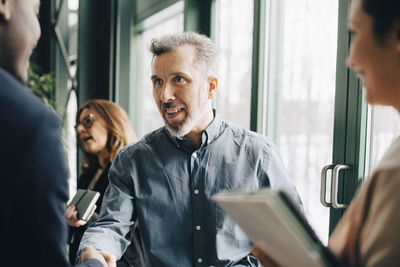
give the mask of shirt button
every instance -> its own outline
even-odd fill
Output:
[[[199,194],[199,190],[197,189],[195,189],[194,192],[195,195],[198,195]]]
[[[195,152],[191,155],[195,158],[197,158],[197,154]]]
[[[200,231],[201,230],[201,226],[197,225],[196,228],[196,230]]]
[[[209,145],[211,143],[211,139],[210,138],[207,142]]]
[[[198,263],[202,263],[203,261],[203,259],[202,258],[198,258],[197,261]]]

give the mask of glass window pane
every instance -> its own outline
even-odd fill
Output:
[[[313,227],[323,241],[328,242],[329,209],[321,205],[319,199],[321,169],[332,161],[333,126],[336,64],[338,9],[338,0],[270,0],[268,7],[269,25],[267,49],[267,104],[266,111],[268,135],[272,137],[279,148],[284,161],[303,201],[306,216]]]
[[[154,102],[152,93],[151,72],[151,55],[148,50],[152,39],[169,33],[179,32],[183,32],[183,1],[181,1],[168,8],[150,17],[142,23],[143,31],[137,35],[136,47],[134,57],[137,67],[137,77],[135,86],[136,96],[136,129],[138,137],[144,136],[145,134],[162,126],[163,122],[158,110]]]
[[[253,22],[253,0],[218,0],[216,7],[217,14],[216,17],[216,42],[220,53],[219,80],[217,96],[215,103],[217,111],[221,114],[223,119],[237,124],[248,129],[250,125],[251,82],[252,60]],[[242,12],[245,6],[246,12]]]
[[[65,134],[64,141],[65,146],[67,150],[69,171],[70,175],[69,180],[69,189],[70,201],[75,194],[77,186],[77,149],[75,125],[75,119],[77,111],[77,99],[76,95],[75,90],[72,90],[70,94],[67,106],[65,122],[64,123],[64,128],[63,130]]]
[[[69,171],[69,192],[71,197],[75,195],[77,180],[77,151],[75,130],[74,128],[77,109],[77,99],[76,94],[77,82],[76,78],[78,47],[78,34],[79,20],[78,16],[79,10],[79,0],[69,0],[55,3],[58,10],[55,12],[60,14],[56,25],[52,25],[55,27],[57,45],[56,54],[55,78],[56,88],[56,96],[58,103],[57,109],[64,119],[63,124],[63,142],[67,151]]]
[[[374,169],[381,158],[395,138],[399,137],[400,127],[400,121],[398,113],[394,108],[390,107],[377,106],[373,107],[369,106],[370,115],[369,118],[369,122],[370,134],[368,139],[367,148],[366,177]]]
[[[69,35],[68,40],[69,38],[68,47],[68,53],[70,57],[70,60],[76,60],[77,56],[78,38],[78,16],[79,0],[69,0],[68,3],[69,12],[68,17]]]

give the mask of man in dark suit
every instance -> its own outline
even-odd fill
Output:
[[[39,0],[0,0],[0,139],[2,143],[0,151],[0,201],[2,205],[0,223],[0,266],[18,266],[63,267],[69,265],[66,256],[66,249],[67,229],[63,219],[65,208],[64,204],[68,199],[67,172],[61,140],[60,121],[56,114],[28,91],[24,85],[26,81],[30,55],[40,36],[40,29],[37,17],[40,4]],[[98,267],[107,265],[100,253],[92,248],[83,252],[81,258],[82,262],[79,266],[87,266]]]

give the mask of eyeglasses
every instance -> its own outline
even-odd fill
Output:
[[[78,127],[80,126],[78,125],[82,125],[85,129],[89,129],[92,125],[94,120],[94,114],[89,114],[83,118],[81,122],[76,125],[75,124],[75,129],[76,131]]]

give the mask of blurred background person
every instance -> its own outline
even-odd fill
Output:
[[[371,175],[364,183],[330,237],[328,246],[335,255],[342,260],[345,266],[399,266],[400,260],[400,241],[399,236],[400,214],[400,195],[398,191],[400,187],[400,136],[393,142]],[[352,35],[350,50],[347,63],[362,81],[366,92],[366,100],[369,104],[390,106],[400,112],[400,0],[351,0],[348,23],[348,27]],[[267,255],[257,248],[252,251],[264,266],[276,266],[272,259],[274,255]]]

